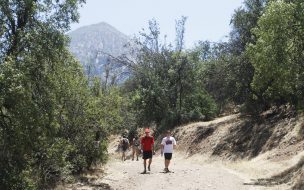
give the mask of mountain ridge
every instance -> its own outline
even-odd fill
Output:
[[[104,71],[105,67],[109,62],[109,55],[117,57],[128,52],[128,48],[126,46],[130,41],[129,37],[121,32],[111,25],[105,22],[101,22],[91,25],[83,26],[72,31],[67,34],[70,38],[70,44],[69,48],[72,53],[80,62],[84,67],[87,74],[95,76],[101,76]]]

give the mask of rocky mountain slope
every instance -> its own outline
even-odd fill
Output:
[[[128,52],[128,48],[125,47],[128,43],[130,39],[124,34],[119,31],[112,26],[104,22],[96,24],[82,27],[71,32],[67,34],[71,38],[70,45],[70,50],[79,60],[84,67],[87,74],[94,76],[103,76],[106,70],[116,70],[121,66],[117,65],[113,65],[113,60],[111,63],[108,54],[115,57],[119,56]],[[114,71],[115,74],[118,75],[120,71]]]

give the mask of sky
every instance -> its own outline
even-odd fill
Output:
[[[191,48],[196,43],[201,40],[202,41],[208,40],[214,42],[227,41],[227,37],[231,30],[230,21],[235,10],[242,5],[243,0],[86,0],[86,4],[79,8],[80,16],[79,23],[71,24],[71,31],[83,26],[104,22],[105,22],[111,25],[118,30],[131,37],[138,34],[143,28],[147,29],[149,20],[154,19],[159,23],[162,38],[167,34],[167,41],[174,43],[175,35],[175,22],[183,16],[188,17],[185,26],[185,44],[186,48]]]

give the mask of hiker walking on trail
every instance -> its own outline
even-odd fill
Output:
[[[169,130],[167,131],[166,132],[166,137],[163,138],[161,144],[161,155],[162,157],[164,153],[165,163],[164,173],[165,172],[170,172],[168,167],[169,167],[170,162],[172,158],[173,149],[176,148],[176,142],[175,138],[171,136],[171,132]]]
[[[136,159],[137,161],[140,159],[138,159],[140,151],[140,140],[137,135],[133,138],[132,149],[132,160],[133,162],[135,156],[136,154]]]
[[[126,152],[129,148],[129,141],[125,135],[123,135],[123,137],[120,143],[121,144],[122,154],[122,161],[125,161],[126,159]]]
[[[150,137],[150,131],[147,127],[145,130],[145,135],[141,140],[141,149],[143,153],[144,165],[144,171],[141,173],[144,174],[147,172],[146,167],[147,163],[146,162],[148,158],[149,160],[148,167],[148,171],[152,170],[151,169],[152,157],[153,154],[152,154],[154,150],[153,149],[154,143],[154,139],[151,135]]]

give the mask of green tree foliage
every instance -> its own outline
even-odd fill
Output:
[[[63,39],[58,37],[58,33],[67,31],[71,22],[77,21],[79,16],[77,10],[79,3],[85,2],[85,0],[70,0],[64,1],[42,0],[10,0],[6,1],[2,0],[0,3],[0,36],[0,55],[2,59],[8,56],[14,56],[12,57],[20,56],[20,53],[24,52],[30,53],[37,36],[44,34],[51,34],[54,38],[51,44],[63,45]],[[46,35],[44,39],[47,43],[51,36]],[[42,46],[41,40],[40,42]]]
[[[256,37],[252,30],[255,27],[267,4],[267,0],[245,0],[243,6],[237,9],[231,19],[232,31],[231,30],[229,41],[221,43],[200,42],[192,51],[199,55],[198,56],[202,66],[200,70],[202,83],[204,87],[216,101],[222,112],[226,105],[232,102],[236,104],[242,104],[249,105],[258,103],[252,101],[252,96],[256,93],[251,86],[254,73],[254,68],[248,56],[245,52],[247,43],[255,43]]]
[[[195,56],[183,51],[183,45],[184,25],[187,18],[183,18],[177,22],[177,35],[176,46],[174,49],[171,45],[161,44],[159,37],[159,27],[155,20],[149,22],[149,33],[141,33],[141,38],[137,38],[137,45],[140,47],[136,62],[131,65],[133,73],[132,77],[128,80],[129,86],[131,83],[133,88],[129,89],[132,97],[133,107],[138,113],[138,121],[139,125],[149,125],[153,123],[158,127],[169,128],[181,123],[195,120],[210,119],[216,114],[216,107],[213,100],[204,89],[199,81],[198,60]]]
[[[255,36],[252,32],[252,29],[256,27],[259,19],[262,14],[265,7],[268,1],[269,0],[245,0],[244,2],[244,6],[237,9],[232,17],[231,22],[233,28],[230,34],[230,45],[231,49],[234,54],[238,55],[242,54],[245,50],[248,43],[254,43],[256,39],[255,40]]]
[[[231,73],[232,67],[231,61],[232,57],[230,53],[229,55],[228,49],[228,45],[225,43],[212,43],[207,41],[205,42],[200,42],[195,48],[191,50],[191,54],[194,55],[199,63],[198,72],[199,79],[200,83],[206,90],[215,100],[220,110],[230,101],[232,101],[235,94],[235,88],[236,90],[235,81],[236,80]]]
[[[250,85],[252,81],[254,73],[254,69],[250,60],[246,54],[244,53],[246,49],[246,45],[249,43],[255,43],[257,37],[252,33],[252,29],[257,26],[257,23],[264,10],[264,9],[267,4],[268,0],[244,0],[244,6],[236,10],[231,20],[231,23],[233,28],[230,34],[229,46],[228,47],[231,54],[231,58],[229,61],[231,65],[229,70],[230,74],[234,80],[235,86],[234,90],[233,99],[236,103],[241,104],[245,102],[248,104],[250,104],[254,92]]]
[[[106,92],[102,91],[97,79],[94,83],[88,82],[79,63],[71,56],[67,49],[68,40],[63,33],[69,29],[70,22],[76,22],[78,17],[77,8],[83,0],[54,1],[44,0],[12,0],[0,2],[0,81],[0,189],[45,189],[50,188],[59,180],[68,180],[70,175],[78,173],[94,164],[106,161],[106,148],[107,137],[110,131],[119,128],[122,121],[120,108],[123,102],[117,90],[111,88]]]
[[[304,14],[303,9],[304,3],[300,1],[274,1],[270,3],[265,12],[258,22],[258,26],[253,30],[258,39],[256,43],[249,46],[247,52],[253,64],[255,71],[252,86],[257,93],[263,98],[265,102],[282,104],[288,102],[299,105],[303,102],[303,51],[304,29],[304,24],[303,20]]]

